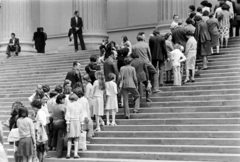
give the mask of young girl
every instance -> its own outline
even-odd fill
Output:
[[[103,97],[105,89],[106,89],[105,80],[103,73],[99,71],[98,70],[95,74],[95,78],[98,79],[94,82],[93,89],[93,108],[94,106],[93,112],[94,110],[93,114],[94,114],[96,118],[96,122],[97,126],[95,130],[96,131],[101,131],[100,126],[100,120],[102,121],[101,115],[102,117],[104,114],[104,101]]]
[[[93,93],[93,85],[91,84],[91,80],[89,76],[90,75],[85,75],[83,78],[83,79],[85,82],[86,87],[85,88],[85,98],[87,98],[89,105],[90,112],[90,116],[93,117],[93,101],[92,103],[93,99],[92,101]]]
[[[107,125],[110,125],[109,116],[110,110],[112,113],[112,121],[111,125],[113,126],[118,125],[115,122],[115,116],[117,111],[118,113],[118,109],[117,94],[117,86],[115,82],[115,80],[116,76],[112,73],[111,72],[108,76],[108,82],[106,82],[106,93],[107,97],[106,108],[105,108],[107,112],[106,113],[107,121]]]
[[[174,47],[175,51],[174,49],[171,53],[171,57],[173,69],[174,77],[174,84],[172,85],[181,85],[182,79],[180,69],[181,65],[181,61],[182,62],[186,60],[186,58],[182,52],[183,51],[183,47],[178,44],[175,44]]]
[[[68,159],[70,158],[70,154],[72,142],[72,139],[74,139],[74,157],[75,159],[79,158],[78,153],[77,155],[78,149],[78,144],[80,133],[81,131],[82,133],[82,126],[83,122],[82,115],[83,117],[82,108],[83,110],[82,105],[77,102],[78,98],[76,94],[73,93],[69,95],[69,98],[70,102],[67,106],[65,120],[66,118],[67,128],[67,134],[68,138],[67,147],[67,154],[66,158]]]

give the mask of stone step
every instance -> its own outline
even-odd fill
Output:
[[[240,134],[240,131],[126,131],[113,131],[109,130],[111,131],[105,131],[97,132],[95,133],[95,137],[118,138],[234,138],[238,139]]]
[[[79,152],[80,156],[84,158],[102,158],[107,159],[105,158],[125,159],[137,159],[156,160],[172,160],[189,161],[193,160],[204,161],[209,161],[228,162],[239,162],[240,156],[240,155],[236,154],[230,154],[208,153],[210,154],[204,153],[179,153],[159,152],[161,153],[151,152],[144,153],[138,152],[134,152],[118,151],[87,151],[83,152]]]
[[[116,159],[108,158],[110,159],[102,158],[104,159],[96,158],[84,158],[80,157],[82,158],[78,159],[77,160],[72,158],[67,160],[67,161],[68,162],[77,162],[75,161],[82,162],[183,162],[181,161],[177,161],[173,160],[175,161],[169,160],[171,161],[161,160],[145,160],[137,159],[139,160],[129,159],[120,159],[114,158]],[[66,160],[65,158],[56,158],[52,157],[52,158],[45,159],[45,162],[65,162]],[[9,162],[15,162],[13,158],[13,156],[8,156]],[[190,162],[201,162],[199,161],[187,161]],[[209,161],[204,161],[207,162]]]
[[[238,146],[216,146],[196,145],[198,146],[190,145],[154,145],[144,145],[136,144],[138,145],[130,144],[89,144],[87,147],[88,150],[92,150],[111,151],[120,151],[139,152],[177,152],[184,153],[182,152],[193,153],[210,153],[235,154],[239,154],[240,152],[240,147]]]
[[[163,118],[156,118],[156,119],[153,117],[149,119],[147,117],[143,119],[139,118],[134,118],[134,116],[130,116],[132,117],[131,120],[121,119],[117,119],[116,122],[119,125],[168,125],[168,124],[172,125],[176,124],[176,125],[180,124],[182,125],[187,124],[185,125],[196,124],[207,124],[205,125],[212,124],[240,124],[240,122],[239,118],[235,117],[223,118],[222,117],[210,118],[203,116],[200,118],[195,117],[191,118],[192,117],[191,114],[188,118],[184,118],[177,115],[172,118],[167,115]]]
[[[110,126],[106,126],[102,129],[105,131],[144,131],[180,131],[178,132],[185,131],[239,131],[240,129],[240,125],[238,124],[224,124],[226,125],[220,124],[222,125],[143,125],[145,126],[137,125],[120,125],[112,127]]]

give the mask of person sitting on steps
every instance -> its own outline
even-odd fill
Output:
[[[11,40],[10,38],[9,43],[7,47],[6,54],[8,55],[7,58],[11,57],[10,51],[11,52],[15,52],[16,56],[18,56],[18,54],[21,50],[20,44],[19,43],[19,39],[17,38],[15,38],[15,33],[12,33],[11,36]]]

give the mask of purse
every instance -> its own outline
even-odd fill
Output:
[[[19,129],[17,128],[13,128],[10,132],[8,136],[8,142],[15,142],[20,140]]]
[[[87,150],[86,141],[86,131],[82,131],[84,132],[80,133],[79,142],[79,149],[83,149],[81,150],[85,151]]]

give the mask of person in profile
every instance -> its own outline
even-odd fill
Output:
[[[11,39],[9,40],[9,44],[8,44],[6,52],[7,56],[7,58],[11,57],[10,51],[11,52],[15,52],[16,56],[18,56],[18,54],[21,50],[20,44],[19,43],[19,39],[17,38],[15,38],[15,33],[12,33],[11,35]]]
[[[45,53],[45,49],[47,37],[47,35],[44,31],[44,28],[43,27],[39,28],[41,29],[41,31],[44,35],[43,45],[41,51],[43,53]]]
[[[74,12],[74,17],[71,18],[71,22],[72,32],[74,39],[75,52],[79,51],[78,50],[78,38],[76,37],[79,37],[80,43],[82,50],[83,50],[87,49],[85,48],[85,44],[83,38],[82,32],[83,22],[81,17],[79,17],[79,12],[77,11]]]

